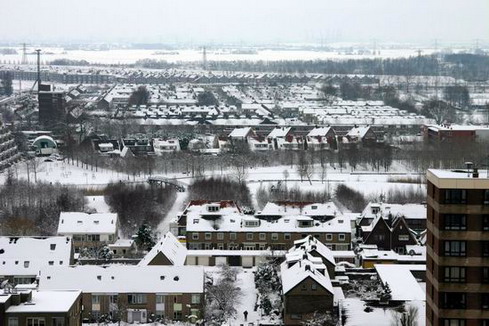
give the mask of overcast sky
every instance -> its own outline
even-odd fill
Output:
[[[180,42],[200,44],[205,43],[281,43],[298,42],[317,43],[321,41],[371,42],[375,39],[381,42],[432,42],[437,39],[441,42],[463,42],[470,43],[477,39],[489,42],[489,0],[170,0],[1,0],[0,41],[22,42],[73,41],[112,42]]]

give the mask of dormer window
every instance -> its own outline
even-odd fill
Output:
[[[198,224],[199,223],[199,219],[193,219],[193,224]]]
[[[207,207],[207,211],[210,212],[218,212],[220,207],[217,205],[208,205]]]
[[[77,224],[83,224],[83,221],[79,220],[78,219]]]
[[[315,205],[311,206],[312,211],[313,210],[315,210],[319,207],[316,205]]]
[[[24,268],[28,268],[30,263],[29,261],[24,261]]]
[[[56,249],[56,244],[50,244],[50,250],[53,251]]]
[[[94,220],[94,224],[97,224],[98,226],[99,222],[97,219],[95,222]]]

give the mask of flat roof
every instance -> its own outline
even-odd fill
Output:
[[[446,189],[489,189],[489,178],[487,178],[488,174],[488,170],[479,170],[478,174],[479,173],[478,177],[473,177],[472,170],[464,169],[455,169],[451,170],[445,169],[429,169],[427,172],[427,180],[434,184],[437,188]]]

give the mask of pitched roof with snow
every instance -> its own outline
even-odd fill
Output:
[[[425,204],[397,204],[383,203],[369,202],[360,216],[368,218],[373,218],[377,215],[381,214],[384,218],[388,218],[389,214],[394,217],[399,216],[404,216],[405,219],[426,219],[427,210]],[[373,213],[374,209],[379,211],[377,213]]]
[[[74,303],[81,295],[81,291],[77,290],[72,290],[68,291],[32,291],[32,298],[30,301],[16,305],[11,305],[6,311],[6,313],[64,313],[69,312]]]
[[[58,227],[58,234],[115,234],[117,230],[118,215],[115,213],[96,213],[90,214],[82,212],[61,212],[60,215]]]
[[[291,130],[291,128],[289,127],[283,127],[281,128],[276,128],[271,131],[268,135],[267,137],[270,138],[276,138],[281,137],[283,138],[287,136]]]
[[[331,293],[334,294],[334,291],[331,282],[330,278],[326,272],[319,272],[317,263],[306,260],[302,260],[289,267],[288,268],[287,262],[281,263],[281,277],[283,293],[285,294],[294,288],[307,278],[311,278],[318,283],[318,284]]]
[[[317,239],[311,235],[309,235],[302,239],[294,241],[294,247],[289,250],[289,253],[298,252],[304,252],[310,253],[315,251],[322,257],[334,265],[336,265],[334,257],[332,250],[327,247],[327,246]]]
[[[309,137],[324,137],[328,134],[331,129],[331,127],[322,127],[320,128],[315,128],[310,131],[307,135]]]
[[[408,301],[415,300],[426,301],[426,293],[422,287],[425,283],[419,283],[411,272],[414,271],[426,271],[426,265],[396,264],[375,264],[374,266],[384,286],[388,284],[391,290],[392,300],[401,301]]]
[[[162,255],[168,259],[173,266],[183,266],[187,255],[187,250],[185,246],[181,243],[178,240],[171,232],[169,232],[161,239],[160,239],[144,258],[139,262],[138,266],[146,266],[151,264],[151,263],[157,256]]]
[[[299,202],[289,202],[285,201],[283,202],[268,202],[265,206],[260,212],[256,214],[257,217],[262,216],[290,216],[294,215],[315,216],[327,216],[332,218],[337,215],[341,213],[338,208],[333,202],[321,203]]]
[[[368,126],[361,126],[357,127],[354,127],[348,132],[346,136],[349,137],[356,137],[360,139],[364,138],[366,134],[370,129],[372,127]]]
[[[232,132],[229,135],[230,138],[238,138],[238,139],[242,138],[246,138],[252,132],[252,128],[250,127],[245,127],[241,128],[234,128]]]
[[[143,266],[121,265],[96,266],[92,265],[83,265],[81,266],[59,267],[48,267],[42,270],[39,282],[39,288],[42,290],[62,290],[75,289],[80,290],[85,293],[158,293],[162,294],[169,293],[202,293],[204,290],[204,271],[202,266]]]
[[[0,275],[31,276],[37,276],[41,268],[50,264],[57,265],[69,265],[71,261],[72,243],[71,238],[67,237],[58,236],[56,237],[36,238],[32,237],[0,237]]]

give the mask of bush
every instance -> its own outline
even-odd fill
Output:
[[[364,209],[367,204],[367,200],[363,194],[343,184],[337,185],[335,196],[338,201],[350,210],[354,212],[360,212]]]
[[[261,210],[265,206],[267,202],[283,201],[306,202],[324,203],[330,200],[330,197],[327,191],[302,191],[298,185],[294,187],[290,188],[285,187],[281,182],[267,189],[262,184],[259,188],[256,195],[258,206]]]

